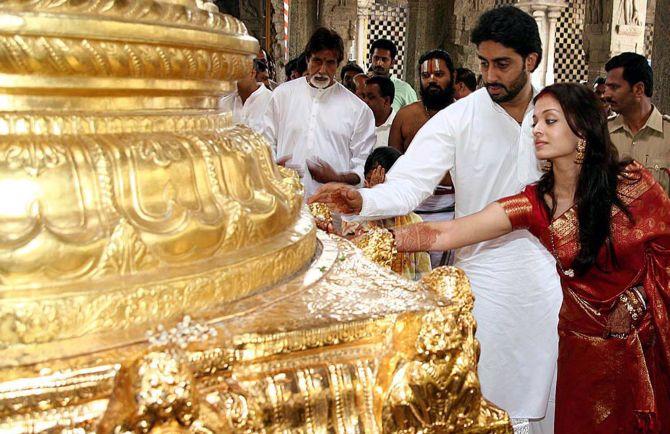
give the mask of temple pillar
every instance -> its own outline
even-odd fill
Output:
[[[366,66],[369,62],[367,48],[369,19],[373,2],[373,0],[358,0],[357,13],[357,20],[355,46],[355,59],[358,64],[362,66],[364,70],[367,70]]]
[[[557,22],[562,10],[568,6],[566,0],[530,0],[517,3],[516,6],[533,16],[537,23],[542,45],[542,57],[539,62],[537,67],[532,76],[533,83],[536,87],[541,88],[554,82],[554,65],[555,45]]]
[[[663,114],[670,114],[670,43],[668,43],[668,36],[670,33],[670,0],[657,0],[654,21],[654,35],[652,57],[652,64],[654,76],[654,92],[653,99],[654,103]]]
[[[589,81],[593,81],[596,77],[605,75],[604,66],[610,58],[622,52],[634,52],[644,55],[644,35],[647,4],[647,0],[594,0],[587,1],[586,20],[584,35],[584,46],[589,67]]]

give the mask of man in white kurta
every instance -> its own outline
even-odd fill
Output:
[[[237,89],[232,93],[221,99],[219,103],[219,109],[228,112],[232,112],[233,124],[243,124],[259,132],[262,126],[263,121],[263,117],[267,109],[272,93],[267,87],[255,81],[252,76],[250,83],[242,83],[242,79],[237,84]],[[249,90],[248,86],[253,86]]]
[[[321,200],[340,210],[373,219],[406,214],[429,196],[448,171],[451,175],[455,189],[455,214],[457,218],[477,212],[493,201],[517,193],[540,177],[532,138],[533,90],[530,84],[530,75],[541,59],[541,40],[535,19],[516,7],[501,7],[489,11],[481,16],[472,34],[472,42],[476,44],[481,70],[486,87],[449,106],[431,118],[417,133],[405,154],[396,162],[383,183],[371,189],[356,190],[341,184],[325,185],[310,201]],[[532,432],[553,433],[553,406],[550,399],[558,349],[557,323],[562,294],[554,259],[528,231],[517,231],[494,240],[463,248],[457,251],[455,265],[463,269],[469,278],[475,298],[474,315],[478,325],[476,336],[481,345],[479,376],[484,396],[507,411],[514,419],[539,419],[531,423]]]
[[[474,315],[478,325],[476,336],[481,345],[479,374],[484,396],[507,411],[514,418],[534,419],[544,417],[557,355],[557,332],[558,312],[562,297],[554,259],[528,231],[517,231],[498,239],[459,249],[456,254],[456,266],[462,268],[469,277],[475,297]],[[528,108],[521,125],[489,97],[486,89],[481,89],[435,115],[419,132],[404,156],[399,159],[387,176],[385,183],[370,189],[360,189],[364,201],[359,215],[374,218],[411,212],[417,205],[431,194],[446,172],[450,172],[454,183],[456,199],[455,218],[475,213],[499,198],[518,193],[526,185],[539,179],[532,136],[532,104]]]
[[[312,178],[308,165],[312,163],[325,162],[337,173],[355,173],[359,178],[359,185],[364,179],[364,164],[375,143],[375,124],[372,112],[366,104],[339,83],[335,82],[325,89],[320,89],[310,85],[308,77],[303,77],[283,84],[274,90],[264,120],[263,133],[272,146],[278,161],[288,158],[287,167],[297,168],[302,177],[306,197],[314,193],[321,184]]]

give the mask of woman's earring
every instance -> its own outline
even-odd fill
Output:
[[[553,167],[553,164],[551,160],[546,160],[541,163],[541,170],[544,172],[551,172]]]
[[[577,142],[576,150],[575,163],[578,164],[583,164],[584,159],[585,155],[586,145],[586,140],[582,138],[580,138]]]

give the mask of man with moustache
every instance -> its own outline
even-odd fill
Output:
[[[611,140],[622,156],[633,158],[651,170],[654,176],[664,188],[666,192],[670,191],[670,179],[665,168],[670,167],[670,116],[665,116],[652,104],[653,86],[653,71],[646,58],[636,53],[624,52],[610,59],[605,66],[607,74],[604,98],[618,114],[614,117],[610,118],[608,124]]]
[[[421,99],[400,109],[393,123],[389,137],[389,146],[396,148],[402,153],[406,151],[419,129],[435,114],[449,105],[454,101],[454,91],[452,81],[454,69],[453,63],[449,55],[446,51],[438,49],[424,53],[419,60],[420,91]]]
[[[371,219],[407,214],[432,193],[447,171],[451,173],[456,193],[456,218],[478,212],[492,201],[518,192],[540,177],[539,164],[535,156],[532,132],[533,94],[530,77],[541,59],[542,45],[537,25],[532,17],[516,7],[510,6],[490,10],[481,16],[470,38],[476,46],[485,87],[454,103],[431,118],[416,135],[411,145],[386,177],[385,182],[370,189],[356,189],[340,184],[330,184],[322,187],[309,201],[323,201],[339,211]],[[478,325],[476,336],[482,346],[478,372],[484,396],[507,411],[512,418],[530,420],[530,432],[553,432],[553,407],[551,398],[558,344],[557,324],[562,295],[554,259],[528,232],[520,231],[498,239],[457,250],[455,265],[467,272],[475,298],[474,315]]]
[[[417,95],[412,86],[400,79],[392,76],[391,69],[395,63],[398,50],[396,46],[391,40],[385,39],[378,39],[372,43],[370,50],[370,73],[375,76],[380,76],[390,78],[393,82],[395,89],[395,96],[392,106],[397,113],[402,107],[417,101]]]
[[[376,144],[375,142],[374,149],[388,146],[388,140],[390,129],[396,114],[392,108],[392,104],[394,97],[394,86],[391,80],[385,77],[374,76],[366,79],[363,95],[363,100],[370,108],[374,114],[375,122]]]
[[[365,103],[335,80],[334,76],[344,57],[344,44],[342,39],[334,30],[319,27],[311,37],[305,49],[307,61],[307,76],[284,83],[274,90],[264,117],[262,132],[266,137],[276,155],[277,163],[296,169],[301,175],[306,195],[312,194],[322,183],[339,182],[354,186],[362,185],[364,178],[364,164],[375,142],[375,127],[373,113]]]

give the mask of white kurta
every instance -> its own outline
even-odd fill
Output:
[[[323,91],[310,86],[305,77],[282,84],[274,91],[264,118],[262,131],[272,146],[278,159],[288,155],[293,155],[287,165],[299,168],[303,173],[303,181],[306,197],[312,195],[321,184],[312,179],[306,166],[307,160],[324,160],[340,173],[355,172],[360,178],[361,184],[364,179],[364,164],[375,142],[375,126],[373,113],[369,107],[351,92],[337,82]]]
[[[256,131],[260,132],[261,125],[271,97],[273,93],[263,85],[260,85],[258,89],[251,94],[243,104],[238,90],[222,98],[219,102],[219,109],[223,111],[228,111],[232,112],[233,124],[243,124],[248,126]]]
[[[476,336],[481,344],[479,375],[484,396],[509,412],[512,418],[544,418],[557,356],[557,324],[562,295],[554,259],[528,231],[516,231],[498,239],[463,248],[457,252],[455,265],[463,269],[469,277],[476,300],[474,314],[478,327]],[[493,102],[484,88],[441,111],[425,124],[416,136],[404,156],[399,159],[389,173],[386,182],[371,189],[362,189],[363,205],[361,216],[375,217],[407,214],[429,196],[447,171],[451,172],[456,194],[456,217],[473,214],[499,198],[518,193],[524,186],[537,180],[540,174],[534,152],[532,133],[532,103],[520,125],[499,105]]]
[[[374,147],[375,149],[384,146],[388,146],[389,136],[391,127],[397,113],[396,111],[392,109],[391,113],[384,123],[378,127],[375,127],[376,141]]]

